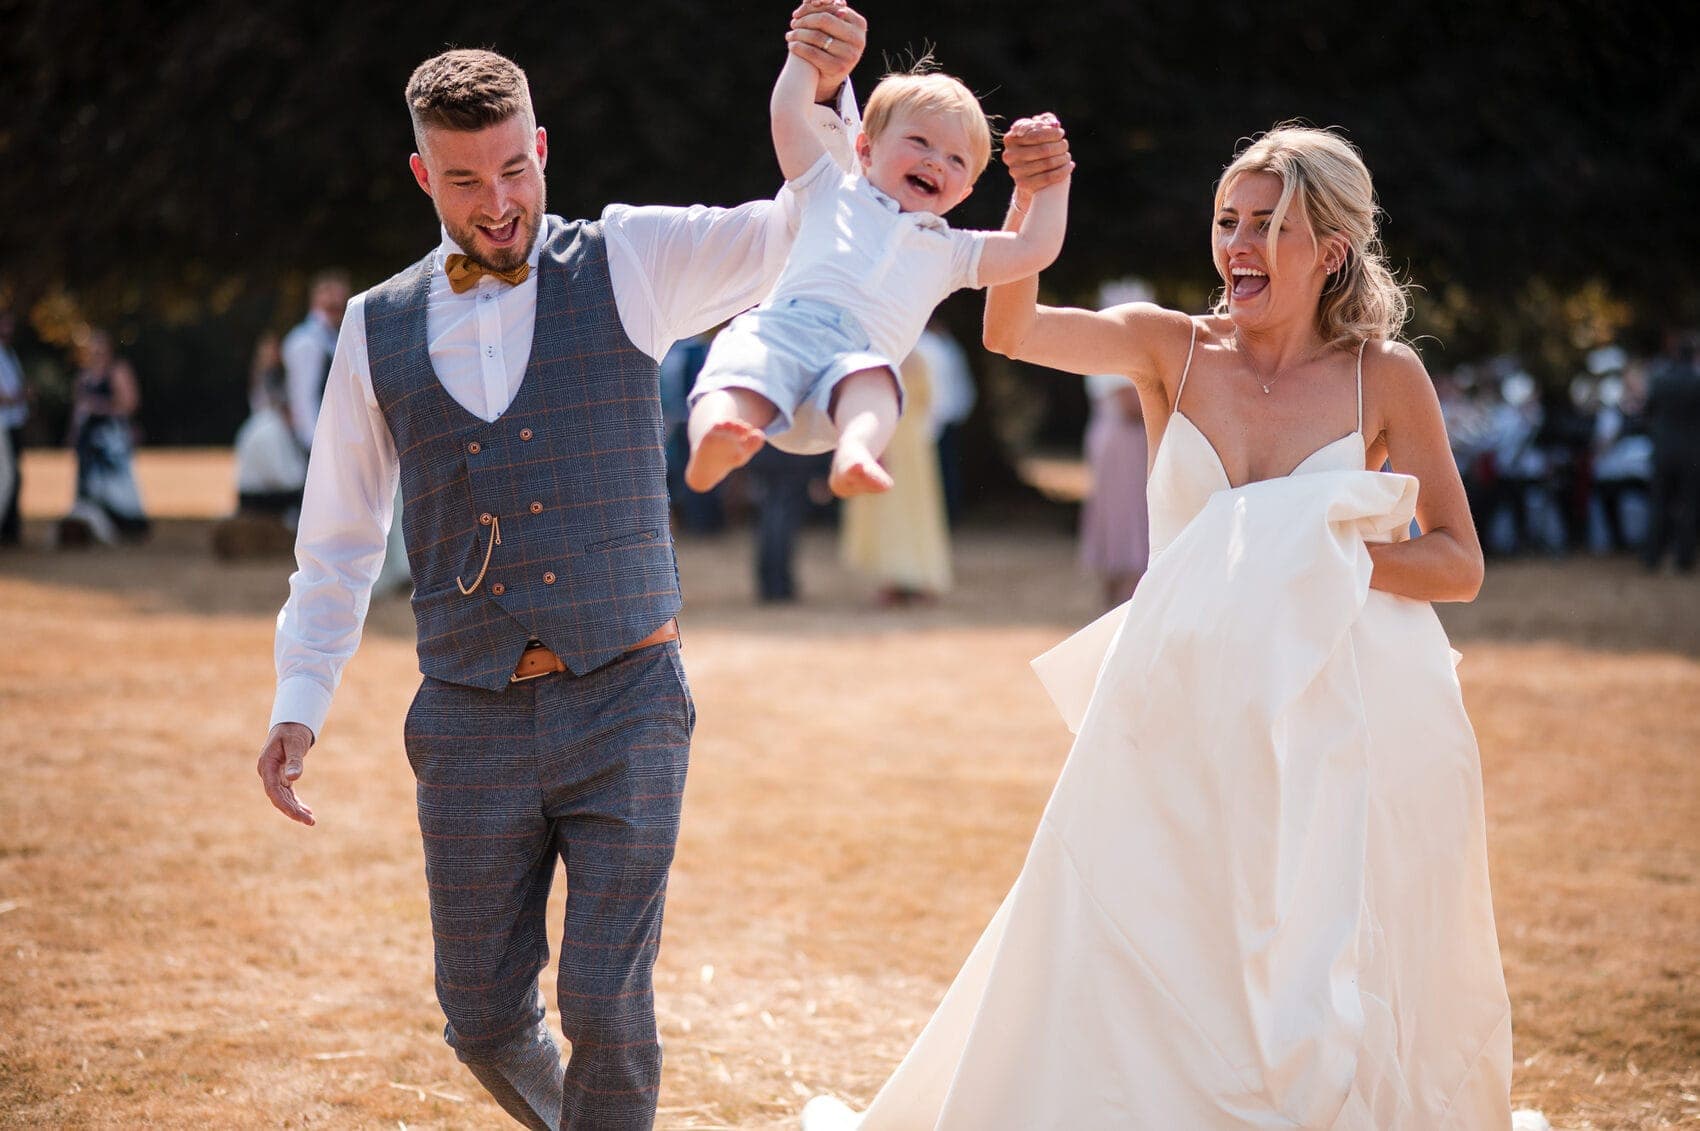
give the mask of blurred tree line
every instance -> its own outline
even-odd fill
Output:
[[[82,320],[111,327],[142,375],[146,435],[161,442],[226,442],[245,413],[248,357],[257,334],[298,321],[312,271],[339,264],[368,286],[414,260],[436,241],[435,219],[405,166],[412,144],[401,89],[416,62],[448,45],[496,47],[525,66],[550,141],[550,210],[592,216],[606,201],[731,203],[773,193],[779,180],[764,117],[789,10],[785,3],[470,4],[431,0],[351,4],[186,0],[0,0],[0,284],[36,335],[24,341],[51,417],[65,385],[61,348]],[[1002,0],[864,0],[871,42],[856,83],[865,94],[889,59],[929,47],[1004,120],[1052,109],[1066,122],[1078,164],[1068,245],[1044,282],[1052,300],[1090,303],[1102,279],[1142,275],[1168,303],[1202,310],[1217,287],[1207,248],[1212,184],[1241,139],[1288,118],[1341,127],[1364,151],[1385,208],[1387,249],[1423,288],[1412,327],[1434,367],[1510,350],[1556,386],[1584,349],[1615,337],[1651,349],[1667,326],[1700,324],[1700,214],[1688,200],[1700,170],[1700,77],[1693,34],[1679,7],[1576,0],[1443,0],[1430,4],[1100,2],[1039,6]],[[1077,382],[1029,383],[1034,418],[1079,425]],[[996,164],[952,222],[996,227],[1009,183]],[[977,338],[978,296],[956,296],[943,312],[965,342]]]

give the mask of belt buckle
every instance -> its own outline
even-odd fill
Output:
[[[510,674],[510,684],[525,682],[541,678],[554,673],[546,669],[527,675]],[[522,655],[522,661],[524,655],[545,647],[541,641],[533,639],[529,641]]]

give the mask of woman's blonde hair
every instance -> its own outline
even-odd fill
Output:
[[[1270,219],[1269,230],[1276,233],[1292,206],[1308,224],[1315,244],[1335,236],[1344,237],[1348,248],[1343,263],[1330,275],[1318,302],[1317,323],[1322,339],[1333,344],[1395,338],[1409,315],[1407,290],[1389,268],[1378,233],[1379,209],[1368,169],[1356,147],[1333,131],[1287,122],[1251,141],[1225,170],[1217,185],[1214,206],[1218,213],[1231,184],[1247,174],[1268,173],[1282,181],[1282,193]],[[1276,264],[1273,241],[1269,252],[1271,268]],[[1216,312],[1227,313],[1226,294]]]

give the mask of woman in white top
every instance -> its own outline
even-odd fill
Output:
[[[1228,167],[1215,193],[1213,255],[1226,290],[1215,312],[1197,317],[1142,302],[1095,311],[1037,307],[1035,278],[991,289],[986,310],[986,344],[1017,358],[1076,373],[1122,372],[1137,385],[1153,452],[1149,488],[1153,559],[1133,599],[1034,663],[1077,738],[1016,883],[921,1037],[861,1121],[862,1129],[1238,1131],[1289,1127],[1354,1131],[1476,1131],[1509,1127],[1510,1022],[1488,884],[1479,761],[1446,641],[1429,601],[1473,599],[1482,580],[1482,557],[1431,384],[1416,354],[1395,341],[1407,304],[1380,256],[1372,183],[1356,150],[1333,132],[1282,127],[1258,139]],[[816,1101],[804,1126],[831,1126],[844,1109]]]

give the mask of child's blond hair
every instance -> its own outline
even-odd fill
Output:
[[[890,73],[883,77],[869,97],[864,113],[862,130],[870,140],[877,139],[895,116],[908,112],[949,114],[957,117],[964,125],[970,145],[974,180],[982,174],[989,163],[993,139],[991,126],[975,95],[959,80],[943,73],[929,70],[931,58],[924,58],[908,71]]]

